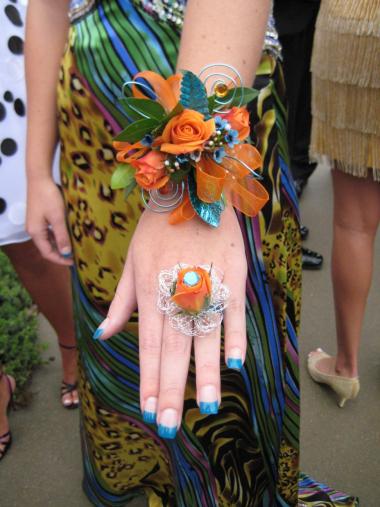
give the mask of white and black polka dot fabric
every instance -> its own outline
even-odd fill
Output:
[[[0,0],[0,141],[0,245],[25,241],[30,238],[25,230],[26,194],[25,157],[26,125],[26,116],[24,62],[23,54],[24,50],[24,35],[27,0]]]

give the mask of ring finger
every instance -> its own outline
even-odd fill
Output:
[[[182,416],[185,388],[188,374],[192,342],[191,337],[186,336],[173,328],[169,322],[169,318],[165,317],[164,324],[161,357],[160,386],[158,406],[158,432],[161,437],[171,439],[175,438],[177,430],[180,426]]]

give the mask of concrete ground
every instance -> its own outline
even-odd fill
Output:
[[[344,409],[338,408],[330,391],[313,383],[306,374],[305,361],[308,350],[320,346],[334,353],[334,319],[331,286],[329,275],[331,240],[331,194],[329,173],[321,167],[312,178],[302,201],[303,220],[311,229],[310,239],[305,244],[325,254],[325,266],[321,272],[305,272],[304,281],[303,320],[300,342],[301,353],[302,408],[301,462],[302,470],[335,487],[359,495],[362,507],[380,507],[380,400],[380,310],[380,236],[377,241],[376,252],[377,266],[369,301],[364,330],[360,364],[362,392],[356,402],[348,402]],[[78,413],[62,410],[58,400],[60,368],[58,359],[35,371],[31,388],[33,398],[29,408],[11,413],[10,420],[14,436],[14,445],[6,459],[0,465],[0,507],[85,507],[89,505],[81,490],[81,463],[78,433]],[[54,335],[45,320],[41,319],[40,335],[42,341],[50,343],[46,357],[59,357]],[[128,505],[132,507],[144,507],[145,501],[135,501]]]

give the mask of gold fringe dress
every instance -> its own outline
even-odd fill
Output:
[[[372,173],[374,180],[380,182],[380,0],[322,0],[316,28],[311,68],[313,77],[312,86],[312,108],[313,120],[311,144],[311,155],[317,157],[325,155],[335,162],[335,167],[345,172],[358,177],[364,177]]]

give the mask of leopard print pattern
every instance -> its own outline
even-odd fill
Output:
[[[111,175],[115,167],[115,152],[111,143],[117,127],[106,120],[98,106],[98,102],[83,84],[75,65],[70,44],[60,70],[58,93],[58,102],[61,108],[58,113],[61,144],[61,180],[68,213],[67,219],[72,241],[79,277],[91,300],[100,305],[105,305],[112,300],[124,263],[127,250],[137,223],[143,209],[137,188],[126,200],[122,191],[112,190],[110,186]]]

